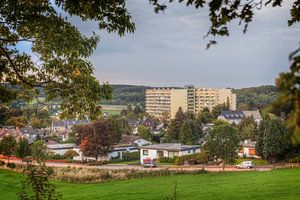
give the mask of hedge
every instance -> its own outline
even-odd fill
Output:
[[[123,155],[123,160],[125,161],[129,161],[140,160],[140,152],[138,151],[136,152],[125,152]]]
[[[176,157],[171,158],[167,157],[160,157],[158,160],[158,162],[163,163],[175,163]]]
[[[201,164],[206,163],[208,162],[208,158],[207,157],[206,152],[200,152],[202,153],[190,154],[192,155],[187,155],[176,157],[175,162],[176,165],[184,165],[187,160],[188,164],[192,165],[193,164]]]

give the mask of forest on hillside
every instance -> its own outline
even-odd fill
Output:
[[[233,91],[237,96],[237,109],[258,109],[262,108],[276,100],[279,95],[279,91],[275,86],[269,85],[253,87],[238,89],[233,89]],[[106,101],[102,100],[100,104],[109,105],[126,105],[131,104],[136,105],[140,105],[144,108],[145,100],[145,89],[154,88],[149,86],[133,85],[111,85],[112,89],[113,89],[112,100]],[[22,100],[17,100],[19,101],[10,102],[10,105],[14,107],[22,107],[29,103]],[[40,98],[44,98],[44,92],[42,88],[40,90]],[[59,105],[60,100],[56,100],[55,103]],[[35,104],[32,101],[31,104]]]

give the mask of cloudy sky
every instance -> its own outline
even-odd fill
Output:
[[[299,23],[289,28],[286,23],[289,16],[289,7],[288,3],[279,8],[264,8],[257,12],[246,34],[242,34],[242,27],[238,25],[238,21],[230,26],[231,33],[230,37],[216,38],[219,43],[206,51],[206,45],[209,39],[202,39],[208,30],[209,24],[206,9],[197,10],[191,7],[187,8],[182,4],[170,4],[167,10],[161,14],[154,14],[152,6],[148,4],[147,0],[127,0],[128,8],[136,25],[136,30],[134,34],[129,34],[121,38],[116,34],[109,34],[97,31],[101,38],[99,44],[91,59],[95,69],[95,76],[101,81],[107,81],[113,84],[131,84],[157,86],[182,86],[186,84],[192,84],[205,87],[231,87],[238,88],[270,84],[274,84],[274,80],[280,72],[288,70],[289,63],[288,58],[289,53],[298,47],[299,43],[300,28]],[[74,21],[83,33],[88,34],[97,29],[97,25],[93,23],[80,23],[75,18]]]

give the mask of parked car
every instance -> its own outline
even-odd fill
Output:
[[[145,158],[147,159],[143,159],[142,167],[143,166],[144,167],[148,167],[153,168],[151,167],[156,167],[156,163],[154,159],[150,158]]]
[[[235,166],[237,167],[235,168],[242,169],[248,169],[256,167],[255,166],[253,162],[254,161],[244,161],[239,164]]]

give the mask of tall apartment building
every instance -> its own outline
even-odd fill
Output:
[[[153,116],[160,118],[164,116],[164,115],[169,118],[170,117],[171,99],[171,90],[173,89],[167,88],[163,88],[159,89],[146,89],[145,93],[146,97],[145,104],[146,112]]]
[[[191,85],[181,89],[164,88],[162,89],[150,89],[146,90],[146,112],[153,116],[158,117],[168,116],[173,119],[180,106],[184,112],[188,111],[197,114],[206,107],[210,109],[210,110],[218,104],[229,103],[231,110],[236,110],[236,94],[232,93],[231,89],[213,88],[195,88]]]

